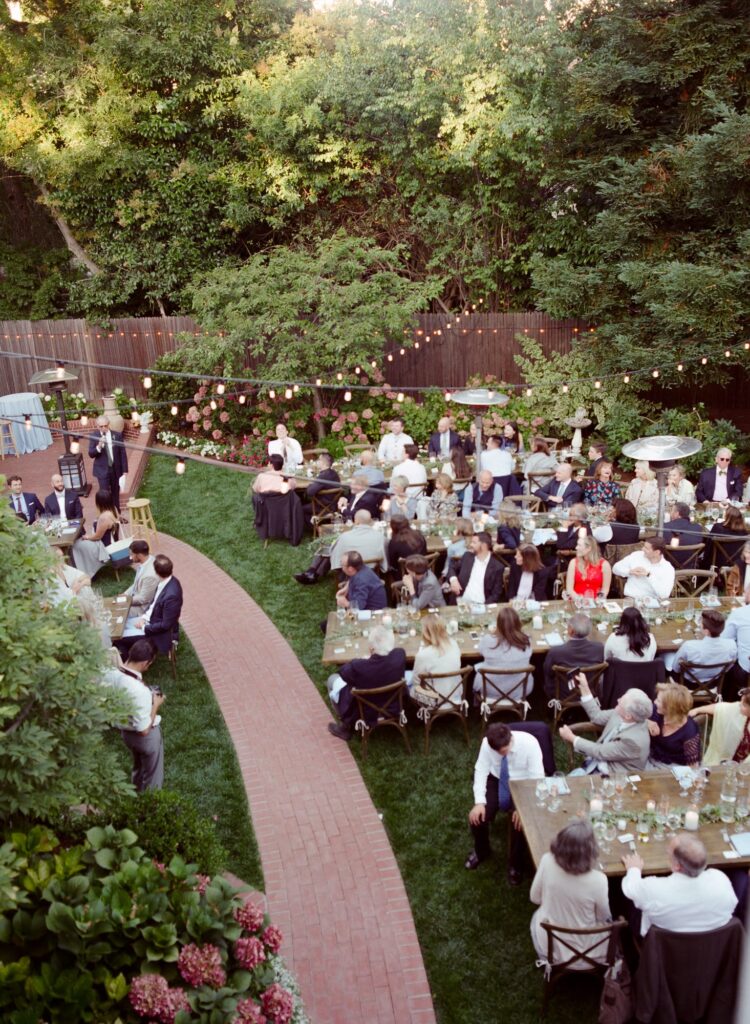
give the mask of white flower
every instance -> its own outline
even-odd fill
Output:
[[[117,387],[116,389],[115,387],[113,394],[116,395],[121,395],[123,392],[121,387]]]

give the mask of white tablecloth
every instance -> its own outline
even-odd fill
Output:
[[[0,397],[0,419],[6,418],[11,420],[18,453],[23,454],[51,447],[53,441],[40,396],[36,393],[20,393]],[[32,427],[28,431],[25,426],[25,415],[31,415]]]

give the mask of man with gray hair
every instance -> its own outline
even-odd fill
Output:
[[[388,568],[385,548],[384,533],[373,525],[371,513],[365,509],[359,509],[355,512],[353,529],[340,533],[332,545],[322,547],[307,570],[294,575],[295,580],[304,585],[314,585],[332,569],[340,569],[343,555],[351,551],[358,551],[366,563],[379,558],[379,567],[384,574]]]
[[[726,502],[732,500],[741,501],[743,488],[742,472],[737,468],[731,466],[732,453],[729,448],[723,447],[716,452],[715,466],[701,472],[696,489],[696,501],[701,502]]]
[[[119,502],[120,490],[125,488],[127,481],[128,463],[126,449],[123,442],[123,433],[110,430],[108,417],[103,415],[96,419],[96,432],[89,436],[89,457],[93,459],[93,474],[98,482],[99,490],[110,491],[115,507],[119,510]]]
[[[604,660],[604,644],[600,641],[593,641],[589,639],[592,628],[591,618],[580,612],[570,617],[567,630],[568,638],[566,643],[552,647],[546,656],[544,664],[544,692],[549,699],[555,698],[555,678],[552,670],[555,665],[573,668],[581,668],[601,664]]]
[[[640,771],[645,769],[650,749],[650,737],[647,722],[653,710],[652,701],[642,690],[634,688],[627,690],[619,699],[615,708],[610,710],[602,710],[597,699],[593,697],[585,674],[581,671],[575,679],[581,692],[581,703],[589,718],[594,724],[604,726],[599,740],[594,741],[575,735],[569,726],[565,725],[560,728],[559,733],[561,739],[572,744],[574,750],[587,756],[583,767],[575,772],[589,774],[597,772],[605,774],[616,771]]]
[[[349,740],[352,736],[358,713],[357,703],[351,694],[352,689],[375,689],[404,679],[406,664],[405,650],[396,647],[393,631],[381,625],[376,625],[370,631],[368,642],[370,657],[353,660],[341,666],[339,672],[332,674],[326,682],[332,706],[340,719],[340,723],[328,723],[328,729],[331,734],[343,740]],[[398,702],[394,699],[384,709],[389,713],[398,714]],[[368,723],[376,719],[376,710],[365,708],[365,719]]]
[[[355,473],[349,483],[350,493],[349,499],[341,497],[338,503],[338,510],[343,517],[348,520],[353,519],[355,512],[360,509],[367,509],[375,519],[380,517],[380,505],[384,497],[382,490],[370,488],[367,477],[359,473]]]
[[[683,833],[671,841],[668,847],[671,875],[664,877],[642,877],[643,859],[635,852],[622,857],[627,872],[622,882],[622,892],[641,913],[640,934],[644,937],[652,924],[673,932],[699,932],[715,930],[728,923],[738,902],[729,878],[720,869],[706,868],[707,858],[705,846],[697,837]]]

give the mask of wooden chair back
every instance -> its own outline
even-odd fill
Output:
[[[584,672],[593,696],[598,698],[603,677],[608,668],[608,661],[591,665],[582,665],[573,667],[556,665],[551,666],[555,685],[555,697],[547,704],[553,711],[555,728],[566,713],[581,708],[581,693],[575,678],[580,672]]]
[[[319,536],[321,525],[333,520],[339,499],[344,495],[344,489],[340,487],[331,487],[318,490],[311,498],[311,520],[313,527],[313,533],[315,537]]]
[[[542,920],[541,924],[547,934],[547,963],[542,1016],[546,1016],[551,995],[560,978],[567,973],[582,974],[603,974],[613,966],[620,955],[622,931],[628,926],[626,920],[621,917],[611,923],[587,929],[569,928]],[[602,957],[602,947],[606,942],[606,952]],[[581,938],[587,940],[585,944],[580,943]],[[566,959],[559,959],[560,952]]]
[[[400,733],[410,754],[411,750],[407,727],[407,722],[404,706],[404,699],[407,692],[405,680],[401,679],[393,683],[381,687],[369,689],[352,689],[351,694],[356,702],[358,713],[355,730],[361,733],[363,758],[367,758],[369,736],[375,729],[385,726],[395,727]],[[395,698],[397,702],[397,712],[391,712],[388,707]],[[367,709],[375,712],[374,720],[367,722]]]
[[[688,662],[681,662],[679,666],[678,682],[688,688],[691,692],[694,705],[706,705],[721,702],[723,685],[726,674],[734,665],[734,660],[726,663],[699,664]],[[708,679],[702,679],[696,672],[710,670],[711,674]]]
[[[466,696],[469,679],[474,670],[469,666],[453,672],[426,674],[420,677],[420,687],[431,701],[430,705],[414,700],[418,704],[417,717],[425,723],[425,754],[429,753],[430,732],[433,724],[439,718],[456,717],[461,721],[467,745],[470,743],[467,723],[469,704]],[[434,687],[434,682],[443,679],[451,679],[458,678],[448,694],[442,694]]]
[[[533,689],[534,681],[534,668],[531,664],[517,668],[500,669],[496,668],[481,668],[479,672],[482,686],[481,691],[482,696],[480,708],[480,714],[486,723],[494,714],[506,713],[524,721],[529,708],[528,697]],[[506,690],[504,685],[506,677],[518,677],[519,673],[524,675],[520,683],[515,682],[512,687],[515,692],[512,696]]]
[[[672,597],[695,597],[714,586],[717,578],[717,573],[711,570],[687,569],[676,571],[674,584],[672,592]]]
[[[701,556],[705,548],[704,543],[689,545],[668,545],[664,553],[668,561],[674,566],[676,570],[697,569],[699,565]]]
[[[504,502],[511,502],[523,509],[532,513],[540,512],[542,509],[542,504],[541,500],[532,494],[518,494],[514,495],[506,495],[502,498]]]

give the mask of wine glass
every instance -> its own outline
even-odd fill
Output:
[[[617,811],[623,808],[623,795],[627,786],[627,778],[624,772],[617,771],[614,776],[615,798],[613,806]]]
[[[338,621],[339,627],[343,627],[347,612],[344,607],[337,607],[336,612],[336,616]]]
[[[650,832],[650,822],[648,817],[644,814],[639,816],[637,823],[637,828],[638,842],[645,843],[649,842]]]
[[[686,799],[694,779],[694,774],[691,768],[685,767],[681,773],[679,779],[680,795],[682,799]]]
[[[607,853],[611,852],[612,843],[614,843],[617,837],[617,828],[615,823],[611,821],[605,823],[604,836],[605,844],[606,844],[604,848]]]
[[[537,781],[535,788],[535,794],[537,806],[541,808],[545,807],[549,792],[546,779],[541,779]]]
[[[669,836],[674,837],[677,831],[682,826],[682,816],[679,811],[670,809],[668,813],[666,822]]]
[[[548,809],[551,813],[555,813],[560,809],[561,803],[557,782],[553,777],[550,781],[549,786]]]
[[[736,824],[734,829],[735,833],[742,833],[745,829],[745,821],[750,815],[750,804],[748,790],[744,785],[738,791],[735,809]]]

